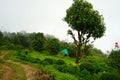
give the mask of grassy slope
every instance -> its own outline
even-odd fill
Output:
[[[41,65],[37,65],[36,63],[36,67],[43,70],[47,72],[49,72],[53,75],[51,76],[54,76],[55,80],[78,80],[75,75],[70,74],[66,73],[63,73],[56,70],[53,65],[46,65],[48,66]],[[64,60],[67,64],[72,64],[70,63],[75,64],[75,60],[76,59],[65,56],[61,56],[59,55],[54,56],[47,54],[45,53],[47,52],[41,52],[41,53],[34,51],[30,53],[30,57],[31,56],[35,58],[38,58],[42,60],[46,59],[44,58],[49,58],[56,59],[56,60],[60,59]]]
[[[14,68],[14,72],[12,76],[12,80],[26,80],[25,72],[24,71],[23,67],[22,67],[19,65],[8,62],[5,61],[1,63],[12,68],[13,70]],[[12,54],[16,52],[14,51],[0,51],[3,52],[7,52],[8,54],[3,58],[6,60],[10,58],[11,56],[12,58]],[[2,77],[3,75],[4,74],[0,72],[0,76]],[[4,68],[1,66],[0,69],[1,70]],[[0,56],[2,55],[1,53]]]
[[[98,77],[100,77],[100,75],[104,73],[106,71],[115,73],[116,71],[117,70],[113,69],[107,65],[107,60],[108,62],[107,57],[106,59],[103,55],[99,54],[92,54],[88,56],[81,60],[81,63],[87,62],[91,62],[95,69],[96,67],[96,70],[98,66],[99,67],[104,71],[99,72],[98,74],[94,74],[95,77],[96,75],[96,79],[93,80],[97,80]],[[42,70],[46,72],[50,72],[52,75],[53,77],[54,75],[55,80],[78,80],[77,76],[75,75],[70,74],[68,73],[64,73],[59,71],[55,69],[54,65],[45,65],[30,63],[27,62],[28,64],[33,65],[37,68]],[[49,58],[56,59],[56,60],[60,59],[64,60],[67,64],[71,64],[71,63],[75,65],[76,65],[75,62],[75,58],[71,58],[57,55],[58,56],[52,56],[45,52],[41,52],[41,53],[34,51],[31,52],[30,51],[28,55],[35,58],[40,58],[38,59],[44,60],[45,58]],[[9,55],[9,59],[11,59],[15,60],[15,57],[10,54]],[[20,52],[23,53],[25,52]],[[14,53],[16,53],[15,51]]]
[[[14,73],[12,77],[12,80],[26,80],[25,72],[24,71],[23,67],[22,67],[19,65],[11,63],[4,63],[7,65],[13,68],[14,69]]]

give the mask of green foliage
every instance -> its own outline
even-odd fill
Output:
[[[21,61],[27,61],[33,63],[40,63],[42,61],[38,58],[34,58],[29,55],[27,55],[23,52],[18,52],[18,53],[13,55],[17,56],[15,57]]]
[[[89,47],[88,43],[90,42],[90,38],[93,38],[95,40],[97,38],[99,38],[103,36],[105,32],[106,27],[105,26],[104,20],[102,15],[100,15],[98,11],[94,10],[92,4],[91,4],[85,0],[72,0],[74,1],[72,5],[68,10],[67,8],[65,19],[64,17],[64,21],[66,21],[67,22],[69,26],[69,27],[73,30],[68,30],[68,34],[71,35],[74,40],[74,44],[75,43],[77,48],[75,49],[77,49],[76,52],[77,50],[76,57],[76,63],[80,63],[79,62],[82,56],[82,54],[85,54],[89,48],[88,45]],[[77,34],[78,38],[79,39],[76,39],[75,34],[71,31],[74,30],[76,30],[78,35]],[[83,47],[86,47],[82,50],[81,51],[81,47],[85,46]]]
[[[69,52],[68,56],[69,55],[71,57],[76,57],[76,49],[75,45],[71,44],[69,44],[67,48]]]
[[[0,32],[0,45],[2,45],[3,39],[3,35],[1,31]]]
[[[80,76],[79,80],[91,80],[91,76],[92,77],[90,73],[90,72],[85,69],[83,70],[79,73],[79,78]]]
[[[120,76],[118,74],[114,73],[103,73],[100,78],[100,80],[120,80]]]
[[[110,79],[106,77],[110,76],[112,78],[111,79],[115,80],[119,80],[118,76],[117,72],[118,73],[116,69],[108,65],[108,62],[105,60],[109,60],[106,58],[101,54],[98,53],[98,55],[94,50],[90,52],[90,55],[85,56],[81,61],[80,65],[79,63],[78,65],[73,62],[74,60],[74,58],[64,57],[63,59],[59,59],[59,57],[54,55],[54,56],[49,54],[45,54],[45,52],[41,52],[43,53],[32,51],[34,52],[28,52],[28,54],[25,54],[25,51],[24,51],[18,50],[20,51],[16,51],[8,52],[9,53],[5,56],[8,57],[4,59],[11,59],[22,62],[23,63],[31,64],[36,66],[36,64],[38,68],[46,72],[52,73],[51,74],[51,76],[54,77],[55,80],[106,80]],[[104,74],[106,75],[108,76],[104,76]],[[12,55],[12,59],[11,57]]]
[[[91,73],[92,75],[94,72],[94,68],[92,64],[88,62],[85,62],[79,65],[80,72],[81,71],[85,69]]]
[[[32,42],[32,46],[35,50],[40,51],[42,51],[44,46],[45,38],[43,34],[44,33],[36,33],[33,38]]]
[[[60,60],[60,59],[56,61],[56,64],[59,65],[64,65],[65,63],[65,61],[64,60]]]
[[[53,76],[55,80],[78,80],[76,76],[69,74],[56,71],[54,71],[53,73],[52,71],[52,76]]]
[[[46,61],[50,64],[53,64],[57,61],[55,59],[49,58],[45,58],[44,61]]]
[[[100,15],[98,11],[94,10],[92,4],[91,4],[85,0],[74,0],[74,2],[70,8],[68,9],[67,9],[66,13],[67,13],[65,18],[64,19],[69,25],[72,29],[79,31],[82,31],[80,32],[84,35],[87,34],[91,37],[97,38],[102,37],[105,31],[105,27],[104,20],[102,16],[103,15]]]
[[[74,74],[74,76],[77,72],[77,68],[69,65],[63,64],[65,65],[55,65],[57,70],[61,72],[72,74]]]
[[[114,66],[120,67],[120,50],[112,50],[111,53],[108,58],[110,59],[110,62],[111,66],[116,67]]]
[[[60,50],[60,41],[58,39],[54,38],[55,39],[51,39],[48,44],[48,49],[50,53],[54,55],[55,55],[56,53],[57,55]]]
[[[47,61],[41,61],[41,64],[45,66],[45,65],[49,65],[49,62]]]

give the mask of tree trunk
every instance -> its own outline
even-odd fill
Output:
[[[82,56],[81,54],[80,45],[77,46],[76,59],[76,63],[78,64],[79,63]]]

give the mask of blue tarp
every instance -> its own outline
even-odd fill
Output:
[[[66,49],[64,49],[61,51],[64,55],[68,55],[68,50]]]

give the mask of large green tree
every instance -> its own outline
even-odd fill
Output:
[[[44,46],[45,40],[44,34],[42,33],[35,33],[33,37],[32,43],[32,47],[36,50],[38,51],[42,51]]]
[[[74,44],[75,43],[77,48],[76,57],[76,63],[79,63],[81,58],[82,58],[82,53],[83,55],[84,51],[86,51],[88,47],[87,46],[89,42],[90,44],[90,38],[93,38],[94,40],[103,36],[105,32],[106,27],[105,26],[104,19],[102,15],[100,15],[98,11],[93,9],[93,8],[92,4],[88,2],[85,0],[72,0],[74,1],[72,5],[68,10],[67,8],[65,19],[64,17],[64,21],[66,21],[67,22],[69,26],[72,30],[70,30],[68,30],[68,34],[70,34],[74,40]],[[74,33],[73,33],[72,29],[73,30],[76,31],[77,31],[78,37],[78,39],[76,38]],[[81,46],[82,48],[84,45],[84,50],[81,50]]]

